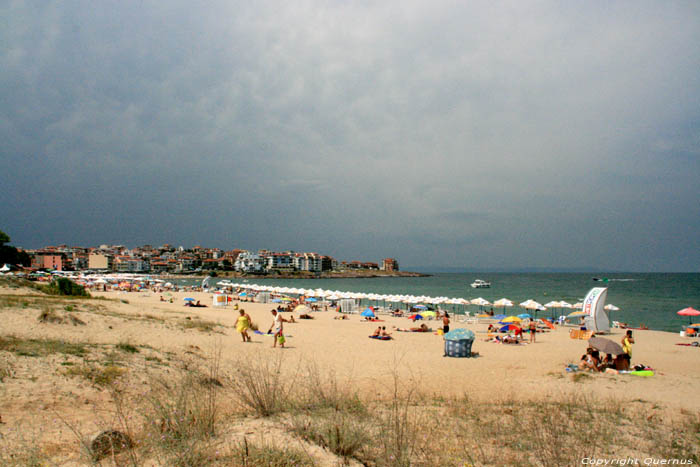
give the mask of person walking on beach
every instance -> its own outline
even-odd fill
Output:
[[[250,342],[251,338],[248,334],[248,330],[250,327],[251,321],[250,323],[250,318],[247,314],[243,308],[239,310],[240,315],[236,322],[236,327],[237,331],[242,335],[243,342]]]
[[[284,348],[285,339],[283,333],[283,323],[287,321],[274,308],[271,312],[273,316],[273,321],[268,333],[269,334],[271,333],[273,328],[275,329],[273,345],[273,349],[277,346],[278,340],[281,348]]]

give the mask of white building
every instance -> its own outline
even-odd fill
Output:
[[[234,270],[241,272],[262,272],[264,269],[264,261],[262,257],[249,251],[242,251],[238,256],[234,264]]]

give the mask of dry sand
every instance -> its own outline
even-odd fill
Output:
[[[443,358],[443,338],[433,333],[397,333],[392,327],[410,327],[412,322],[405,318],[384,317],[384,323],[362,322],[357,314],[346,320],[335,320],[336,312],[315,312],[314,319],[285,324],[286,349],[272,348],[272,336],[253,335],[253,343],[244,343],[234,327],[238,313],[233,307],[213,308],[210,294],[191,292],[172,293],[173,303],[160,302],[156,293],[92,292],[94,296],[117,300],[91,300],[100,310],[77,313],[86,326],[38,323],[38,308],[6,307],[1,310],[0,336],[58,339],[78,343],[148,345],[161,355],[171,354],[183,358],[192,355],[206,356],[221,351],[223,371],[232,371],[236,359],[274,357],[283,352],[285,364],[290,371],[307,361],[314,361],[322,370],[331,371],[369,396],[384,397],[392,391],[393,375],[431,395],[458,396],[465,394],[478,399],[514,397],[527,399],[560,395],[564,393],[591,394],[604,398],[611,397],[625,401],[642,400],[661,407],[700,410],[696,389],[700,380],[700,348],[676,346],[679,342],[692,342],[676,334],[654,331],[636,331],[632,363],[644,363],[657,370],[654,377],[600,374],[577,383],[565,370],[566,363],[577,363],[587,346],[586,342],[569,338],[569,327],[538,334],[536,344],[508,345],[485,342],[487,325],[452,322],[451,328],[465,327],[474,330],[477,337],[472,350],[479,355],[474,358]],[[109,393],[75,377],[65,375],[65,356],[55,354],[45,358],[24,357],[0,350],[0,358],[13,368],[13,375],[0,384],[0,432],[5,439],[32,438],[55,443],[58,452],[73,435],[62,420],[82,424],[96,418],[110,400]],[[271,304],[239,303],[265,332],[272,323]],[[140,365],[130,367],[133,384],[144,384],[147,372],[169,371],[165,366],[155,370],[142,358]],[[203,332],[181,326],[187,322],[208,321],[220,324],[217,332]],[[367,338],[379,324],[393,332],[393,341],[379,341]],[[182,306],[187,295],[199,300],[208,308],[191,308]],[[28,290],[1,288],[0,295],[27,294]],[[623,331],[615,329],[610,339],[620,341]],[[426,321],[435,330],[439,325],[438,321]],[[144,381],[140,381],[138,371],[144,371]]]

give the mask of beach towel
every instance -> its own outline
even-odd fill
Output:
[[[380,340],[391,340],[391,336],[367,336],[370,338]]]

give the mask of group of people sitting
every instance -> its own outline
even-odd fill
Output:
[[[602,359],[599,351],[589,347],[586,352],[581,358],[581,367],[596,372],[604,372],[609,368],[620,371],[629,370],[630,366],[630,360],[623,354],[614,357],[610,354],[606,354]]]
[[[371,338],[384,340],[388,340],[391,339],[391,334],[386,331],[386,327],[384,326],[380,326],[374,331],[372,335],[368,336]]]

